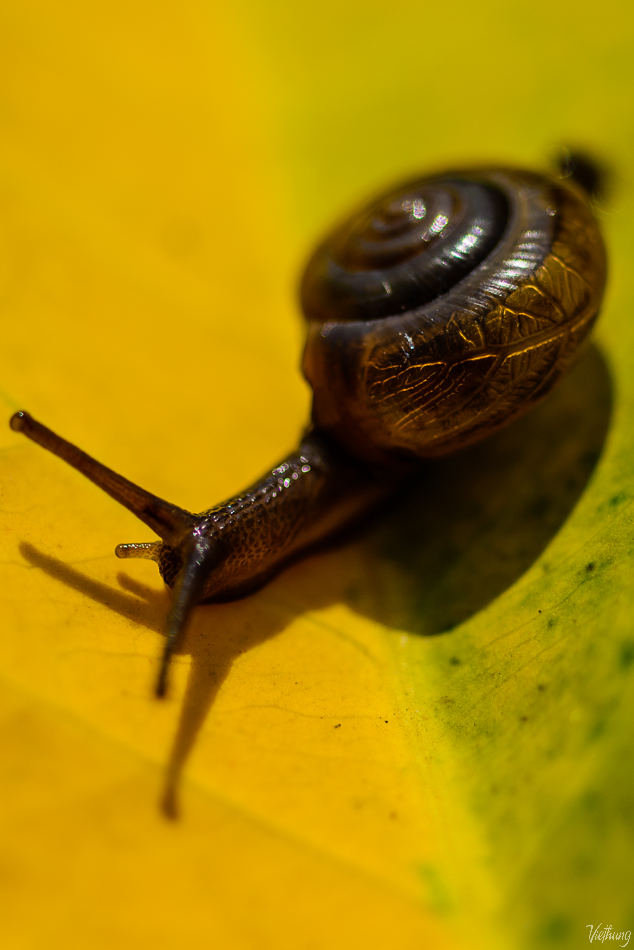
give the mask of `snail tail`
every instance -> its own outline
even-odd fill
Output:
[[[604,198],[609,185],[609,176],[607,168],[593,156],[583,151],[574,149],[562,148],[559,153],[557,161],[558,170],[561,177],[571,179],[584,190],[589,197],[596,199]]]

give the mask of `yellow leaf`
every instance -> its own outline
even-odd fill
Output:
[[[134,518],[74,472],[8,428],[0,429],[1,538],[2,938],[6,947],[133,948],[466,948],[581,946],[592,926],[632,927],[633,530],[631,524],[634,452],[634,332],[630,312],[632,96],[631,16],[625,3],[442,4],[331,2],[222,4],[7,2],[1,14],[0,183],[0,399],[6,419],[21,407],[142,486],[191,510],[203,510],[245,486],[292,447],[309,413],[309,395],[297,369],[302,339],[295,298],[296,275],[320,231],[360,197],[413,170],[485,159],[539,166],[559,143],[584,145],[614,170],[614,196],[602,219],[612,254],[611,292],[592,348],[556,394],[516,427],[460,458],[441,462],[403,503],[352,544],[295,565],[261,592],[240,603],[201,607],[176,661],[171,698],[160,704],[150,696],[168,600],[153,564],[138,561],[123,570],[112,554],[116,543],[151,539]],[[165,805],[181,809],[178,822],[165,819]]]

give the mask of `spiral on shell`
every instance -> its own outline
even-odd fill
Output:
[[[575,184],[520,169],[472,169],[413,181],[377,199],[334,230],[318,248],[306,267],[301,290],[302,305],[309,329],[302,368],[313,389],[313,424],[364,461],[384,463],[443,454],[475,441],[512,420],[540,399],[565,371],[598,312],[606,276],[605,249],[587,198]]]

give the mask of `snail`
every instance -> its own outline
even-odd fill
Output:
[[[155,695],[166,695],[169,662],[196,603],[238,599],[260,588],[289,562],[368,513],[425,460],[472,444],[512,421],[544,396],[566,370],[597,315],[606,278],[605,250],[591,207],[592,171],[574,176],[574,164],[567,179],[504,166],[457,170],[409,181],[374,200],[332,231],[310,258],[301,283],[301,302],[308,329],[302,369],[313,390],[312,420],[297,449],[243,493],[198,515],[157,498],[109,469],[23,412],[13,415],[10,425],[76,468],[150,527],[162,540],[118,545],[118,558],[152,558],[173,594]]]

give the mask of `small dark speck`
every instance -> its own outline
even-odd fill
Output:
[[[337,724],[333,727],[336,729],[336,728],[340,728],[341,724]]]
[[[552,628],[556,625],[557,621],[556,618],[551,617],[547,619],[547,624],[548,628]]]
[[[455,666],[460,665],[461,662],[459,658],[455,656],[452,656],[449,661],[451,665]]]
[[[383,722],[387,723],[385,724],[388,724],[388,721],[387,720]]]
[[[540,614],[543,612],[540,610],[538,610],[538,613]]]
[[[542,692],[546,689],[545,685],[540,683],[541,684],[537,684],[537,689]]]
[[[525,722],[528,721],[528,717],[526,716],[520,716],[519,718],[521,722]]]
[[[586,572],[590,573],[591,572],[595,569],[595,562],[589,562],[586,566],[585,568]]]

